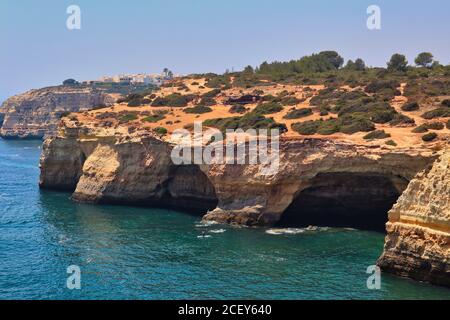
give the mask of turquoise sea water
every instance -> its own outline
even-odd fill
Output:
[[[145,208],[82,205],[71,202],[68,193],[40,191],[38,186],[40,143],[31,141],[0,141],[0,299],[307,299],[450,299],[450,290],[382,274],[381,290],[367,290],[367,267],[374,264],[382,250],[384,235],[379,233],[340,229],[316,230],[293,234],[270,234],[270,230],[228,227],[220,225],[204,226],[199,224],[200,218],[175,211]],[[71,264],[81,267],[81,290],[69,290],[66,285],[67,269]],[[209,237],[200,238],[203,229]]]

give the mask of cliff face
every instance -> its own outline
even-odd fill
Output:
[[[443,285],[450,286],[450,149],[429,169],[422,172],[412,181],[389,213],[389,221],[387,225],[387,234],[384,252],[378,263],[383,270],[403,276]]]
[[[4,138],[41,138],[47,135],[55,134],[62,113],[89,110],[98,105],[110,105],[115,101],[111,96],[91,88],[81,87],[58,86],[29,91],[23,94],[14,96],[6,100],[2,105],[0,109],[0,124],[3,117],[3,122],[0,132],[0,136]]]
[[[171,158],[172,145],[148,133],[136,132],[130,135],[113,129],[97,127],[79,127],[72,120],[64,119],[58,136],[45,142],[41,162],[41,187],[56,187],[60,185],[74,190],[73,198],[80,201],[99,202],[156,203],[172,198],[190,199],[192,203],[196,202],[214,204],[203,219],[250,225],[270,225],[279,221],[288,207],[296,206],[295,200],[305,195],[316,197],[318,204],[324,199],[341,201],[343,206],[356,209],[367,207],[367,201],[382,202],[388,199],[393,203],[414,176],[433,161],[437,156],[434,152],[421,148],[392,150],[384,147],[357,145],[340,141],[331,141],[319,139],[281,139],[279,169],[268,175],[263,173],[267,166],[262,164],[248,165],[217,164],[207,165],[173,165]],[[369,192],[372,200],[365,200]],[[365,210],[367,214],[378,214]]]

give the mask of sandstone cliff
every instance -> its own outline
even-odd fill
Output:
[[[423,171],[413,179],[406,190],[389,213],[389,221],[387,225],[387,234],[384,252],[378,263],[383,270],[403,276],[443,285],[450,286],[450,149],[431,167]]]
[[[55,133],[61,115],[68,112],[72,112],[88,110],[99,105],[111,105],[115,100],[109,95],[94,89],[86,87],[57,86],[28,91],[26,93],[14,96],[6,100],[2,105],[0,109],[0,124],[3,123],[0,132],[0,136],[4,138],[41,138],[47,135]]]
[[[281,139],[279,169],[270,175],[263,174],[266,165],[232,165],[226,164],[174,165],[171,158],[172,144],[144,129],[127,130],[125,126],[113,127],[79,123],[77,119],[63,118],[58,135],[45,141],[41,161],[40,187],[73,191],[73,199],[82,202],[127,204],[172,207],[195,212],[207,220],[252,226],[273,225],[285,221],[306,226],[310,224],[362,227],[372,226],[377,223],[383,226],[388,219],[387,212],[403,192],[389,217],[385,252],[378,263],[385,271],[449,286],[449,211],[450,183],[449,170],[450,154],[441,151],[447,142],[434,144],[432,148],[418,145],[406,148],[397,148],[374,144],[362,145],[339,140],[315,139]],[[430,167],[442,155],[431,170],[423,171]]]

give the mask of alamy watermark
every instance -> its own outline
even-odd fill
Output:
[[[80,30],[81,28],[81,10],[79,6],[77,5],[71,5],[67,7],[66,12],[69,16],[67,18],[66,22],[66,26],[68,30]]]
[[[375,265],[372,265],[367,268],[366,273],[371,275],[367,278],[366,286],[367,285],[368,290],[377,290],[381,289],[381,268]]]
[[[80,290],[81,288],[81,270],[79,266],[75,265],[72,265],[67,267],[67,274],[69,274],[69,275],[66,281],[66,285],[69,290],[73,290],[75,289]]]
[[[225,135],[220,131],[216,129],[208,129],[203,132],[202,123],[199,121],[194,123],[194,127],[193,134],[189,131],[185,129],[178,129],[173,132],[171,138],[171,143],[175,145],[171,153],[172,162],[177,165],[202,164],[217,164],[260,165],[260,175],[272,175],[278,172],[280,161],[280,129],[250,129],[246,130],[240,129],[227,129]]]
[[[369,16],[367,19],[367,28],[370,30],[380,30],[381,28],[381,10],[379,6],[375,5],[370,5],[367,9],[367,13]]]

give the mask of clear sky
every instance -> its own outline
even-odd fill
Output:
[[[442,64],[450,64],[450,1],[443,0],[309,0],[96,0],[0,0],[0,100],[29,89],[58,84],[68,77],[79,80],[96,79],[103,75],[125,73],[156,73],[167,67],[176,73],[213,72],[221,73],[228,69],[239,69],[247,65],[258,65],[265,60],[288,60],[323,50],[336,50],[346,59],[363,58],[369,66],[384,66],[392,53],[399,52],[407,55],[410,63],[420,51],[431,51]],[[381,30],[371,31],[366,27],[367,7],[376,3],[381,9]],[[71,30],[66,29],[67,7],[74,4],[81,8],[81,30]]]

